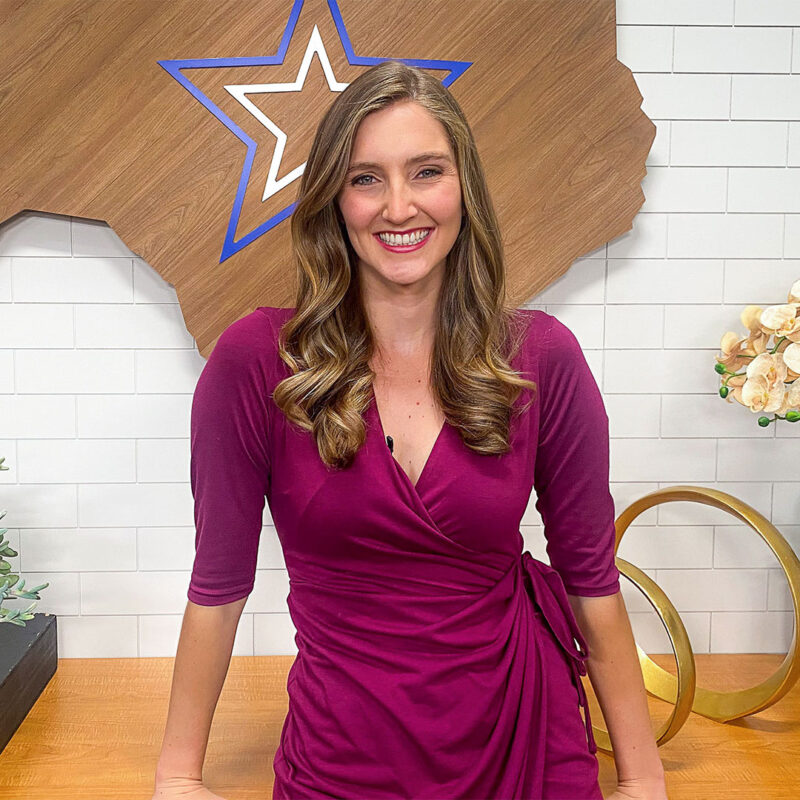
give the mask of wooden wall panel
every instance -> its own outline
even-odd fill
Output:
[[[299,178],[263,200],[266,179],[277,139],[253,110],[263,113],[287,134],[278,180],[303,164],[319,119],[335,96],[315,54],[300,92],[249,94],[250,111],[225,86],[293,82],[316,28],[335,77],[344,86],[366,69],[365,58],[467,62],[462,74],[432,68],[461,104],[475,133],[505,239],[510,299],[521,305],[562,275],[575,259],[630,229],[644,198],[640,185],[656,128],[640,109],[642,98],[629,70],[616,59],[615,0],[442,0],[438,2],[359,0],[260,0],[210,1],[4,0],[0,7],[0,222],[26,209],[106,221],[130,248],[175,286],[187,327],[206,356],[224,327],[259,305],[293,306],[294,280],[288,217],[258,234],[259,228],[295,202]],[[216,59],[175,73],[191,81],[197,96],[172,75],[166,65],[179,59]],[[232,123],[229,128],[197,98],[204,95]],[[242,186],[239,219],[231,213]],[[248,65],[224,63],[236,58],[252,59]]]

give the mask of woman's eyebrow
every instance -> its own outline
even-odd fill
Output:
[[[442,160],[452,162],[448,154],[439,152],[426,152],[407,159],[406,166],[423,161],[434,160]],[[382,169],[382,165],[375,162],[368,162],[362,161],[351,164],[348,169],[347,173],[360,169]]]

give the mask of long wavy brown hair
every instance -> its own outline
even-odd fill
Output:
[[[356,256],[335,199],[343,186],[358,125],[369,114],[397,102],[412,101],[420,104],[444,126],[455,155],[465,212],[459,234],[446,259],[445,273],[437,301],[436,328],[431,359],[431,389],[449,424],[457,428],[464,443],[479,454],[508,453],[510,424],[515,401],[524,388],[537,389],[535,382],[524,378],[509,365],[523,341],[525,316],[507,304],[504,259],[501,236],[474,138],[463,112],[451,93],[432,75],[398,61],[385,60],[356,77],[334,101],[319,123],[301,181],[297,202],[290,221],[297,286],[295,314],[282,325],[278,345],[280,356],[294,373],[276,384],[272,399],[290,421],[314,435],[322,462],[332,467],[348,467],[366,438],[364,414],[373,398],[372,385],[375,374],[369,365],[373,352],[373,337],[362,302]]]

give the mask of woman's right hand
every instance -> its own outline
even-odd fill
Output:
[[[156,785],[152,800],[223,800],[225,799],[207,789],[203,784],[201,779],[197,779],[178,777],[169,777],[156,780]]]

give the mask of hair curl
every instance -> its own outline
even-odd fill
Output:
[[[272,399],[290,421],[314,435],[322,462],[332,467],[348,467],[366,438],[364,412],[374,398],[372,385],[375,374],[369,365],[373,352],[373,338],[361,299],[356,257],[335,198],[343,186],[358,125],[369,114],[397,102],[412,101],[421,105],[443,125],[455,155],[465,212],[459,234],[446,259],[445,273],[437,303],[436,326],[431,362],[431,389],[449,424],[457,428],[466,446],[483,455],[508,453],[510,422],[515,400],[525,388],[538,389],[509,365],[524,337],[524,316],[507,304],[503,248],[498,225],[474,138],[463,112],[451,93],[432,75],[396,60],[384,60],[360,75],[339,94],[319,123],[301,181],[297,202],[290,221],[297,285],[295,314],[280,327],[279,355],[294,373],[277,383]]]

